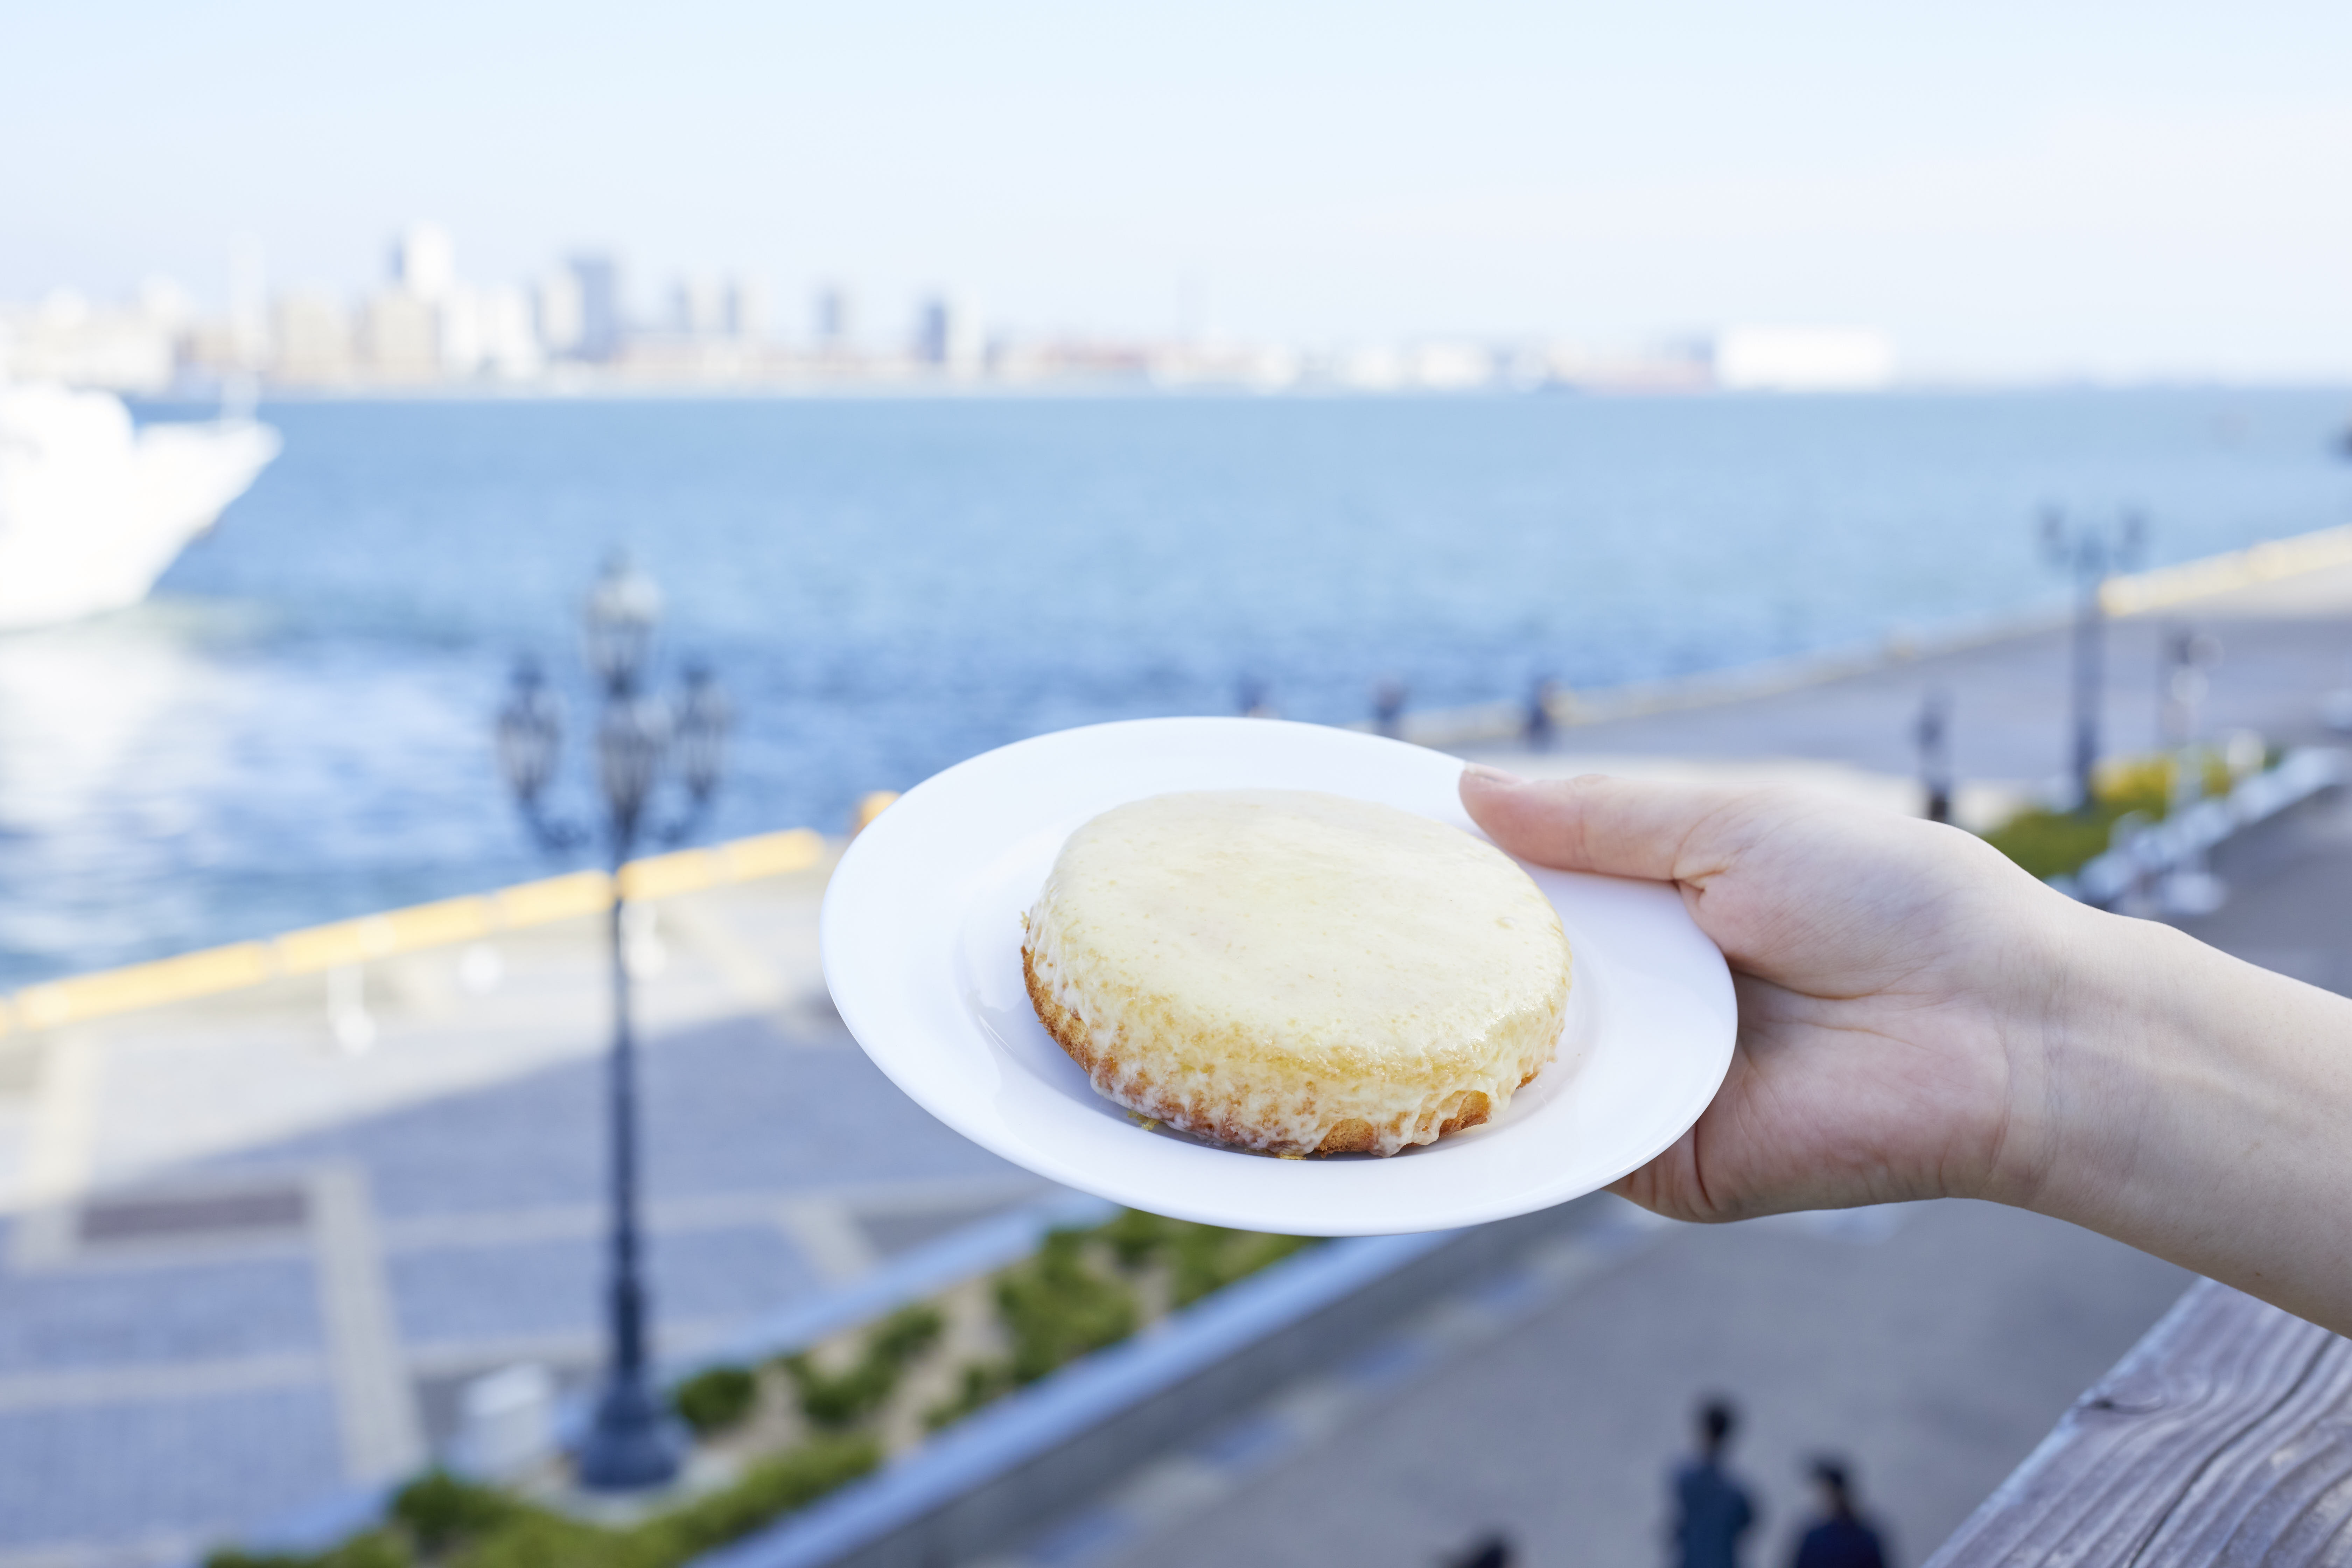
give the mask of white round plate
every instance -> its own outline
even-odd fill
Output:
[[[856,838],[834,873],[821,915],[824,973],[843,1019],[874,1062],[924,1109],[976,1142],[1051,1180],[1163,1215],[1258,1231],[1332,1236],[1444,1229],[1537,1210],[1598,1189],[1666,1150],[1707,1106],[1729,1065],[1737,1021],[1728,968],[1668,885],[1528,868],[1562,918],[1574,959],[1569,1018],[1556,1058],[1493,1122],[1393,1156],[1282,1160],[1148,1129],[1093,1088],[1035,1019],[1022,980],[1021,921],[1068,834],[1104,809],[1172,791],[1240,787],[1316,789],[1387,804],[1474,831],[1455,795],[1461,763],[1443,753],[1359,732],[1264,719],[1162,719],[1073,729],[1001,748],[943,772],[898,800]]]

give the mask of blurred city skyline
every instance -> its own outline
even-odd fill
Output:
[[[632,295],[625,260],[610,251],[573,251],[519,284],[467,277],[453,236],[440,224],[411,223],[386,249],[383,277],[355,294],[314,285],[272,286],[263,247],[248,237],[232,247],[229,305],[208,311],[173,278],[152,274],[127,298],[94,300],[74,289],[51,289],[31,306],[0,302],[0,383],[15,378],[126,392],[205,395],[238,387],[331,393],[432,390],[893,387],[1071,384],[1458,392],[1492,389],[1877,391],[1892,384],[1895,351],[1881,334],[1850,328],[1743,325],[1636,346],[1595,344],[1522,334],[1311,345],[1203,336],[1182,327],[1174,335],[1038,334],[990,327],[966,300],[945,290],[924,296],[904,323],[865,321],[855,291],[836,281],[815,289],[803,324],[781,326],[763,282],[741,271],[689,273],[671,279],[661,309],[646,311]]]
[[[1215,5],[1103,14],[1071,6],[675,7],[655,16],[430,3],[359,20],[268,3],[186,14],[144,5],[22,12],[9,25],[26,71],[0,105],[0,202],[11,215],[0,300],[30,302],[60,287],[110,300],[162,274],[215,312],[229,307],[231,249],[257,244],[269,289],[356,300],[382,283],[386,242],[418,217],[446,225],[467,278],[526,289],[575,254],[621,258],[633,321],[762,302],[763,318],[804,339],[817,292],[845,286],[870,340],[907,345],[929,301],[954,299],[981,330],[1036,339],[1220,340],[1276,343],[1549,339],[1623,347],[1752,321],[1871,327],[1902,345],[1905,373],[1927,378],[2352,377],[2352,218],[2331,198],[2352,171],[2352,116],[2335,86],[2352,16],[2314,5],[2260,4],[2231,14],[2099,4],[2047,13],[2008,3],[1929,21],[1833,3],[1752,11],[1689,4],[1628,13],[1498,5],[1433,15],[1297,4],[1265,12]]]

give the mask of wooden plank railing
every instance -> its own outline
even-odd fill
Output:
[[[2352,1565],[2352,1342],[2231,1289],[2206,1280],[2195,1286],[2105,1377],[2081,1397],[2043,1443],[1931,1559],[1927,1568],[2200,1568],[2219,1564],[2295,1568]]]

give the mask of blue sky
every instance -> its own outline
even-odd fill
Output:
[[[951,285],[994,323],[1028,330],[1171,331],[1188,293],[1213,329],[1319,342],[1421,334],[1548,332],[1625,343],[1733,321],[1856,323],[1889,331],[1914,370],[1969,375],[2352,376],[2352,5],[2311,4],[1143,4],[576,5],[0,4],[10,81],[0,100],[0,299],[69,283],[103,294],[161,270],[216,299],[232,234],[261,236],[273,280],[359,289],[379,275],[387,238],[413,216],[446,223],[469,278],[520,281],[572,246],[617,247],[646,306],[680,268],[743,269],[766,280],[788,330],[817,279],[848,279],[873,333],[898,333],[921,289]]]

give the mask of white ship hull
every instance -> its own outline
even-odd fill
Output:
[[[151,425],[136,431],[121,400],[105,393],[74,392],[49,385],[0,386],[0,631],[51,626],[138,604],[190,541],[208,529],[229,503],[245,491],[281,447],[277,431],[249,420]]]

